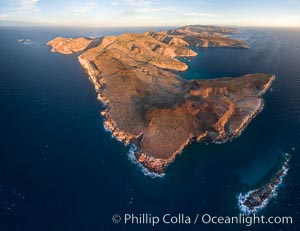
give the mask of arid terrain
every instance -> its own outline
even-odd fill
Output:
[[[165,168],[191,141],[224,142],[239,135],[247,125],[263,107],[262,95],[270,86],[275,77],[269,74],[251,74],[236,78],[222,78],[207,80],[185,80],[173,71],[185,71],[189,67],[175,58],[198,55],[192,48],[196,47],[223,47],[248,48],[245,41],[228,38],[227,34],[237,33],[237,29],[206,26],[185,26],[178,29],[158,32],[147,32],[143,34],[136,34],[130,33],[117,36],[107,36],[100,38],[78,38],[74,39],[58,37],[48,42],[54,52],[69,54],[81,52],[78,57],[79,62],[87,72],[96,89],[99,99],[105,106],[105,110],[100,113],[105,119],[105,127],[112,132],[113,136],[119,140],[137,147],[135,154],[136,160],[152,173],[164,173]]]

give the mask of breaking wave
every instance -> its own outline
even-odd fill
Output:
[[[165,173],[160,174],[158,173],[152,172],[150,171],[141,164],[136,158],[135,153],[137,149],[137,146],[133,144],[131,144],[128,153],[128,158],[133,164],[137,165],[140,170],[141,168],[141,170],[145,176],[150,176],[152,178],[161,178],[165,176]]]
[[[254,214],[258,212],[267,206],[271,199],[277,196],[278,188],[282,185],[283,181],[283,178],[287,175],[288,169],[289,171],[288,164],[290,159],[290,155],[287,153],[285,153],[286,160],[285,161],[282,167],[278,172],[282,171],[282,174],[278,177],[279,181],[274,187],[271,192],[270,196],[261,203],[261,205],[257,206],[254,207],[252,211],[248,206],[245,205],[245,201],[248,199],[251,194],[259,190],[260,189],[251,190],[248,192],[244,194],[240,193],[237,197],[238,201],[238,205],[241,212],[245,214]],[[274,179],[273,177],[272,181]],[[266,186],[261,186],[264,187]]]

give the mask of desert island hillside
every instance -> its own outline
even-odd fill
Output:
[[[166,166],[192,141],[224,142],[238,136],[247,125],[263,107],[263,101],[262,96],[274,80],[274,76],[269,74],[250,74],[245,76],[232,78],[222,78],[207,80],[185,80],[173,71],[185,71],[189,67],[175,58],[198,55],[190,48],[197,47],[233,47],[241,49],[248,48],[245,41],[229,38],[228,34],[237,33],[237,29],[197,25],[182,27],[177,29],[157,32],[150,31],[143,34],[135,34],[131,33],[99,38],[66,38],[58,37],[48,42],[54,52],[69,54],[80,52],[78,59],[81,65],[87,72],[96,89],[98,96],[105,106],[105,110],[100,113],[105,119],[105,127],[112,132],[113,136],[119,140],[135,146],[135,156],[138,162],[146,168],[149,172],[163,174]]]

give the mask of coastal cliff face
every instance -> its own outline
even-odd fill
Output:
[[[78,39],[69,39],[57,38],[47,43],[55,51],[66,54],[68,50],[73,52],[86,50],[78,58],[80,63],[87,72],[96,89],[99,100],[103,102],[106,109],[100,113],[105,119],[104,125],[112,134],[117,139],[127,144],[132,144],[136,146],[135,154],[136,160],[151,172],[162,174],[167,166],[192,140],[199,141],[224,142],[238,136],[256,114],[262,109],[263,103],[261,96],[270,86],[275,76],[263,74],[254,74],[236,78],[227,78],[208,80],[186,80],[170,71],[184,71],[189,67],[184,63],[179,61],[174,57],[183,56],[194,56],[198,54],[191,50],[188,46],[213,46],[246,47],[245,42],[241,40],[230,39],[223,34],[230,33],[236,33],[235,29],[203,26],[187,26],[172,31],[150,32],[143,34],[124,34],[117,36],[105,36],[100,43],[90,43],[93,41],[87,41],[76,47]]]

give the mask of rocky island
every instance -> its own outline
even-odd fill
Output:
[[[228,34],[237,33],[237,29],[198,25],[194,26],[187,26],[176,29],[157,32],[150,31],[143,34],[128,33],[115,36],[107,36],[100,38],[78,38],[74,39],[58,37],[48,42],[54,52],[65,54],[71,54],[81,52],[77,59],[88,74],[95,87],[99,99],[106,108],[100,113],[105,119],[104,125],[116,139],[135,147],[134,155],[138,163],[150,172],[157,174],[163,174],[167,165],[192,141],[224,142],[238,136],[247,125],[263,107],[263,101],[262,96],[270,86],[275,77],[270,74],[251,74],[235,78],[222,78],[207,80],[185,80],[173,71],[184,71],[189,68],[184,62],[180,62],[176,57],[185,57],[198,55],[190,48],[197,47],[223,47],[248,48],[245,41],[229,38]]]
[[[23,43],[27,44],[31,42],[31,39],[20,39],[19,38],[18,43]]]
[[[259,209],[264,207],[275,194],[277,189],[282,182],[284,177],[287,175],[288,170],[289,166],[289,162],[291,157],[289,154],[286,154],[286,159],[281,168],[271,180],[270,182],[257,189],[249,191],[248,193],[239,195],[238,200],[239,206],[242,212],[249,214],[257,212]]]

